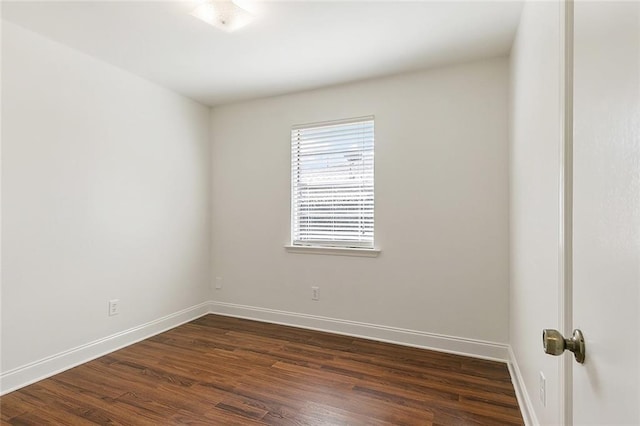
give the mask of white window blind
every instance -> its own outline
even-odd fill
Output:
[[[374,121],[373,116],[355,119],[324,123],[296,126],[292,130],[292,245],[299,245],[373,248],[374,244]]]

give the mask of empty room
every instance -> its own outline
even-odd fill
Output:
[[[308,1],[304,0],[94,1],[1,1],[1,236],[0,423],[9,425],[172,424],[241,425],[640,425],[640,1]]]

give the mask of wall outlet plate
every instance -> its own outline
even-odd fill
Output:
[[[111,299],[113,300],[109,300],[108,304],[109,308],[108,312],[109,316],[111,316],[118,315],[120,311],[119,306],[120,306],[119,301],[119,299]]]
[[[312,293],[312,300],[317,301],[319,300],[319,287],[315,286],[313,286],[311,287]]]
[[[543,406],[546,406],[546,380],[544,375],[541,371],[539,374],[539,394],[540,400]]]
[[[222,289],[222,284],[223,278],[219,276],[218,276],[216,277],[215,278],[215,289]]]

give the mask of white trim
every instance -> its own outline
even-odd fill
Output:
[[[335,247],[312,246],[294,245],[285,245],[284,247],[287,251],[287,252],[299,254],[315,254],[347,256],[368,257],[376,257],[380,254],[381,250],[376,248],[369,249],[363,248]]]
[[[309,128],[318,128],[332,126],[336,126],[340,125],[356,123],[368,121],[375,121],[375,115],[369,115],[367,116],[355,117],[351,118],[325,121],[310,123],[303,124],[293,125],[291,129],[293,130],[297,130]]]
[[[5,372],[0,375],[0,396],[125,347],[208,314],[215,314],[273,323],[397,344],[507,363],[518,395],[518,386],[522,387],[518,368],[514,374],[511,364],[516,362],[507,344],[444,335],[400,328],[298,313],[213,301],[205,302],[158,319],[39,360]],[[519,405],[524,410],[525,405],[518,396]],[[517,383],[513,377],[518,377]]]
[[[0,375],[0,396],[59,373],[102,356],[193,320],[209,313],[209,302],[205,302],[129,329],[59,353],[5,372]]]
[[[514,353],[510,345],[508,349],[509,358],[508,367],[512,382],[523,419],[526,426],[539,426],[540,424],[537,419],[534,408],[528,393],[527,392],[525,384]]]
[[[508,348],[507,344],[444,335],[394,327],[365,323],[319,316],[222,302],[210,301],[211,313],[222,315],[321,331],[414,347],[503,362],[508,362]]]
[[[573,0],[559,1],[560,13],[560,32],[560,102],[561,130],[560,140],[559,219],[559,260],[558,321],[559,329],[565,336],[572,335],[573,288],[573,128]],[[559,424],[573,424],[572,402],[573,392],[573,381],[572,377],[573,369],[572,357],[564,356],[559,363],[558,391],[559,399]]]

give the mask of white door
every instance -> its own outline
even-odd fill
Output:
[[[574,5],[574,61],[573,214],[573,326],[582,330],[586,341],[586,361],[583,365],[572,363],[573,424],[622,425],[640,425],[640,1],[634,0],[623,2],[601,1],[576,1]]]

